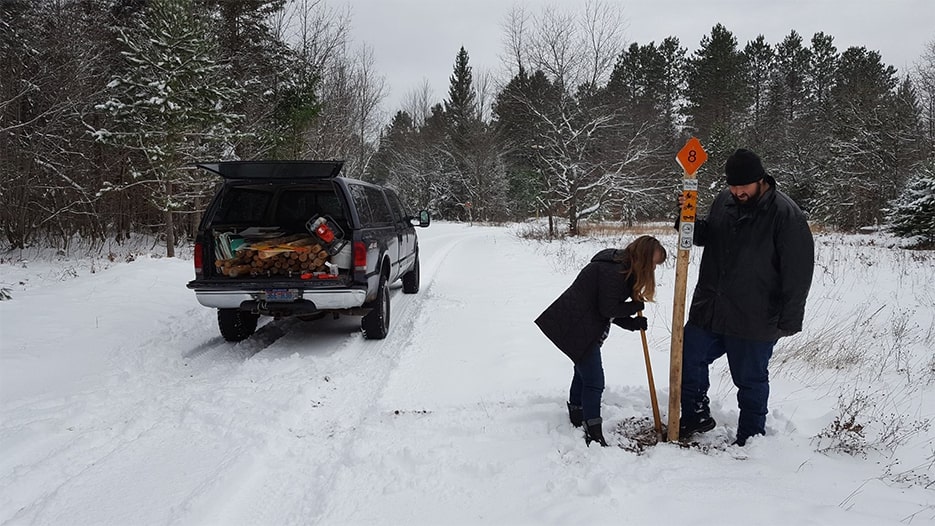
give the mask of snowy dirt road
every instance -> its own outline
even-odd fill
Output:
[[[671,523],[732,524],[736,516],[725,510],[770,510],[768,517],[794,524],[894,524],[911,515],[913,524],[932,524],[935,507],[932,490],[882,483],[879,464],[814,453],[811,436],[833,418],[833,402],[824,391],[789,382],[775,386],[777,405],[768,420],[768,435],[739,452],[725,446],[732,439],[737,410],[721,367],[712,406],[719,423],[702,451],[665,444],[636,455],[614,428],[652,415],[639,334],[614,330],[605,344],[605,428],[613,448],[588,448],[563,412],[571,365],[539,332],[531,321],[569,284],[580,267],[600,248],[620,240],[544,244],[521,240],[511,228],[438,223],[420,232],[423,287],[417,295],[403,295],[399,282],[391,289],[391,330],[385,341],[363,340],[357,318],[270,321],[239,345],[226,342],[217,333],[215,311],[199,306],[185,284],[192,276],[191,261],[144,257],[99,269],[82,263],[34,263],[2,267],[1,283],[16,283],[14,299],[0,304],[0,524],[134,524],[303,525],[326,524],[589,524],[658,522],[662,508]],[[664,420],[667,400],[668,341],[673,275],[670,267],[659,273],[660,303],[648,305],[649,336]]]
[[[356,316],[307,322],[295,320],[271,321],[252,338],[239,344],[225,343],[217,333],[213,311],[197,305],[184,284],[190,277],[190,262],[163,260],[140,261],[82,279],[44,283],[3,310],[3,402],[0,430],[4,453],[0,470],[5,476],[0,519],[14,523],[74,524],[131,523],[307,524],[335,518],[328,514],[367,499],[370,488],[352,488],[346,497],[333,494],[333,485],[348,478],[341,473],[374,459],[366,446],[370,427],[426,415],[434,404],[430,369],[436,365],[457,368],[459,345],[436,346],[484,327],[462,327],[458,319],[472,299],[448,286],[462,283],[477,297],[496,295],[497,279],[461,280],[461,271],[485,267],[477,260],[489,252],[496,233],[455,228],[451,233],[422,236],[422,289],[419,295],[403,295],[398,283],[392,288],[392,329],[387,340],[364,341]],[[395,406],[383,403],[385,392],[402,381],[403,391],[417,390],[415,405]],[[425,329],[446,315],[453,316],[437,341],[420,338]],[[423,359],[401,359],[407,353],[435,355],[428,367]],[[37,333],[36,315],[45,318],[48,332]]]

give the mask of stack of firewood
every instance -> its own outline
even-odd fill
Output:
[[[222,274],[229,277],[256,276],[287,276],[297,274],[322,272],[327,270],[325,264],[329,258],[328,252],[312,237],[306,234],[296,234],[245,245],[238,249],[234,258],[217,260],[216,265]]]

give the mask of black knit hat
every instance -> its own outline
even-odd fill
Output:
[[[741,148],[735,151],[727,160],[725,167],[725,172],[728,185],[736,186],[739,185],[746,185],[761,180],[767,176],[760,159],[755,153],[749,150]]]

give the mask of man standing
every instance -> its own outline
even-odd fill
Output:
[[[802,331],[805,304],[811,282],[814,263],[814,242],[804,214],[792,199],[777,188],[775,179],[767,174],[756,153],[740,148],[725,163],[727,187],[717,195],[706,218],[695,222],[694,244],[704,247],[698,279],[684,332],[680,432],[681,437],[713,429],[716,425],[709,410],[709,364],[726,353],[733,382],[738,389],[737,398],[740,411],[735,444],[741,446],[753,435],[764,435],[769,391],[768,365],[777,339]]]

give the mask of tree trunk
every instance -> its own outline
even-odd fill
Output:
[[[202,207],[203,205],[201,196],[195,198],[193,208],[195,212],[192,216],[189,226],[189,239],[194,240],[197,236],[198,231],[203,214]]]
[[[175,256],[175,233],[174,216],[172,210],[165,210],[165,222],[166,250],[167,248],[166,256],[171,258]]]

